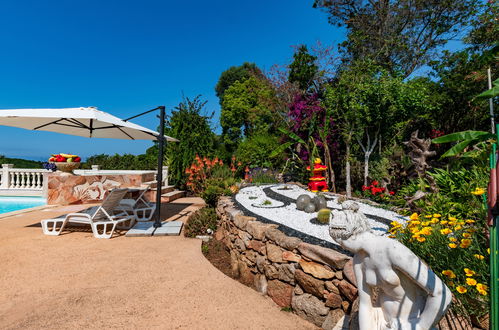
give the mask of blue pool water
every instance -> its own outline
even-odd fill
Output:
[[[0,196],[0,214],[19,210],[44,205],[46,204],[46,199],[41,197],[30,197],[8,196]]]

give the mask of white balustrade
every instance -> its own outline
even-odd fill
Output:
[[[12,190],[10,189],[21,190],[43,190],[44,186],[44,182],[45,178],[44,173],[50,173],[50,170],[40,169],[21,169],[13,168],[13,164],[2,164],[2,168],[0,174],[0,189],[5,189]]]

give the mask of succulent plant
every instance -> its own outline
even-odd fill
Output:
[[[331,212],[330,210],[326,208],[323,208],[318,211],[317,218],[318,222],[322,223],[323,224],[328,224],[329,222]]]

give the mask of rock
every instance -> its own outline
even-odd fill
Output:
[[[247,245],[247,248],[258,252],[264,255],[266,255],[266,247],[264,242],[257,240],[250,240]]]
[[[343,269],[343,274],[349,282],[356,286],[357,286],[357,283],[353,267],[353,258],[350,258],[350,259],[345,265]]]
[[[283,248],[291,251],[294,249],[302,242],[301,239],[294,237],[290,237],[286,235],[279,230],[275,228],[274,228],[267,230],[265,234],[268,239],[273,241],[278,245]]]
[[[238,214],[234,216],[234,223],[239,229],[244,230],[246,229],[246,226],[249,221],[255,221],[256,219],[255,217],[251,217],[242,215],[243,214]]]
[[[296,285],[294,290],[294,294],[296,295],[300,295],[304,293],[304,292],[300,286],[298,285]]]
[[[299,196],[298,197],[296,201],[296,209],[299,210],[304,210],[307,204],[308,205],[311,201],[311,197],[307,194],[303,194]]]
[[[268,265],[268,262],[266,258],[258,255],[255,262],[256,262],[257,268],[260,273],[264,273],[265,266]]]
[[[238,215],[243,215],[243,213],[239,210],[233,207],[234,206],[230,206],[225,209],[227,210],[225,210],[231,220],[234,221],[235,217]]]
[[[307,204],[304,209],[305,212],[308,213],[312,213],[316,212],[316,209],[314,203],[310,202],[312,203]]]
[[[268,294],[267,293],[267,281],[266,277],[262,274],[257,274],[254,279],[254,285],[256,290],[260,293],[264,295]]]
[[[254,239],[263,240],[265,236],[265,232],[270,229],[275,227],[278,225],[268,224],[264,224],[258,221],[251,221],[247,223],[246,228],[247,232],[251,235],[252,235]]]
[[[343,301],[341,304],[341,306],[344,312],[347,313],[348,311],[348,307],[349,309],[350,303],[347,301]]]
[[[357,296],[357,292],[358,292],[357,288],[345,280],[341,280],[341,281],[335,279],[334,281],[333,279],[333,284],[337,286],[342,294],[351,302],[353,302]]]
[[[317,298],[309,294],[305,293],[305,294],[293,296],[291,305],[295,313],[301,317],[311,322],[320,327],[324,322],[329,311],[329,309]]]
[[[245,231],[241,230],[238,230],[238,236],[245,244],[247,246],[252,237],[251,236],[250,234]]]
[[[322,328],[325,330],[339,330],[348,329],[348,324],[345,325],[345,313],[340,309],[334,309],[329,312],[323,324],[322,323]]]
[[[322,279],[329,279],[333,278],[335,273],[327,269],[322,265],[315,262],[309,262],[301,259],[299,263],[304,272],[305,272],[317,278]]]
[[[283,281],[287,282],[293,285],[295,284],[294,275],[295,277],[295,269],[294,265],[290,264],[282,264],[278,266],[278,271],[279,273],[278,278]]]
[[[339,296],[340,292],[337,286],[331,281],[326,281],[325,284],[326,289],[333,293],[338,294]]]
[[[295,272],[295,281],[302,287],[304,291],[312,294],[317,297],[322,298],[325,290],[324,286],[324,282],[313,277],[309,275],[298,269]]]
[[[230,255],[231,268],[233,276],[238,277],[239,275],[238,266],[239,260],[237,252],[233,250],[231,250]]]
[[[221,241],[224,237],[224,230],[221,228],[220,228],[215,232],[214,237],[217,241]]]
[[[319,210],[328,208],[327,207],[327,202],[324,196],[322,195],[316,195],[312,200],[313,203],[315,207],[315,210],[319,211]]]
[[[256,263],[256,259],[258,255],[255,251],[249,250],[247,250],[245,254],[245,257],[248,259],[254,264]]]
[[[240,261],[238,264],[238,267],[239,277],[243,283],[253,283],[254,281],[254,276],[255,276],[250,270],[248,266],[244,261]]]
[[[293,291],[293,286],[278,280],[272,280],[268,282],[267,289],[267,294],[275,303],[281,307],[287,307],[291,306],[292,295]]]
[[[255,265],[256,264],[245,256],[247,255],[241,255],[241,261],[243,261],[247,266],[251,267]]]
[[[330,293],[325,297],[326,299],[326,303],[324,304],[328,307],[334,308],[338,308],[342,307],[342,303],[343,301],[340,295],[335,293]]]
[[[239,238],[237,238],[234,243],[238,251],[241,252],[246,250],[246,246],[243,241]]]
[[[271,264],[267,264],[262,268],[264,268],[264,272],[265,276],[269,279],[278,279],[279,277],[279,273],[278,268]]]
[[[301,259],[302,258],[298,255],[292,252],[287,251],[283,251],[282,255],[282,259],[285,261],[294,262],[299,262]]]
[[[284,262],[282,258],[282,249],[275,245],[267,242],[266,246],[267,256],[268,259],[273,262],[280,263]]]
[[[344,279],[343,278],[343,272],[341,271],[336,271],[335,274],[335,278],[336,278],[340,280]]]
[[[322,263],[327,264],[336,269],[342,269],[346,263],[350,258],[346,255],[330,249],[306,243],[300,243],[297,248],[300,253],[309,258],[315,261]]]

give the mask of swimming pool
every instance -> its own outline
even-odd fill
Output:
[[[47,203],[46,199],[42,197],[38,197],[4,196],[0,196],[0,214],[19,210],[44,205]]]

